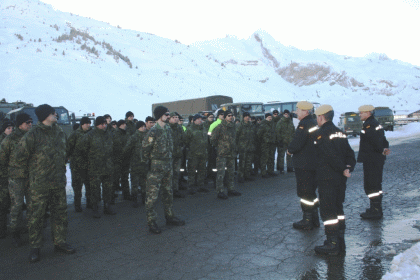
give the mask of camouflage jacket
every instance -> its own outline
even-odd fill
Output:
[[[0,144],[5,138],[9,135],[7,135],[3,132],[0,136]]]
[[[186,131],[185,142],[186,147],[189,149],[188,154],[188,158],[207,158],[208,156],[207,147],[208,149],[208,138],[206,129],[201,125],[192,124]]]
[[[249,121],[248,123],[242,122],[241,123],[237,129],[236,134],[236,145],[238,149],[238,152],[251,152],[255,151],[255,129],[253,124]]]
[[[126,145],[123,150],[124,161],[129,162],[131,167],[131,172],[136,173],[138,173],[142,171],[147,171],[148,167],[146,163],[142,162],[143,157],[142,150],[142,142],[147,133],[146,132],[142,132],[137,130],[128,140]]]
[[[83,154],[87,157],[88,163],[88,169],[89,175],[96,175],[94,176],[112,174],[114,166],[112,157],[113,153],[113,139],[112,134],[96,127],[84,135],[81,139],[76,145],[75,149],[75,153]]]
[[[277,123],[276,128],[276,136],[278,144],[287,147],[293,138],[294,133],[295,129],[292,118],[288,117],[288,118],[284,117]]]
[[[263,120],[260,125],[259,128],[258,133],[257,131],[258,140],[264,143],[275,143],[276,141],[276,137],[274,123],[275,122],[271,121]]]
[[[129,136],[133,135],[136,131],[136,126],[133,121],[125,119],[127,120],[125,120],[126,122],[126,131]]]
[[[15,173],[16,169],[23,170],[26,174],[29,173],[29,177],[31,189],[42,188],[49,186],[53,188],[65,188],[66,184],[66,136],[62,129],[56,124],[49,126],[39,123],[24,135],[15,148],[11,157],[15,159],[10,161],[10,174]]]
[[[71,133],[67,141],[66,154],[67,159],[70,159],[70,164],[71,170],[87,170],[88,168],[88,163],[87,159],[84,155],[79,153],[75,153],[75,149],[76,145],[85,134],[91,130],[91,128],[88,129],[90,130],[84,131],[80,126],[79,128]]]
[[[185,133],[181,125],[177,124],[169,124],[170,127],[172,132],[173,146],[173,158],[180,158],[184,155],[183,154],[182,150],[184,145],[184,141]]]
[[[206,120],[203,124],[203,126],[206,132],[208,132],[210,128],[211,125],[214,121],[211,122]]]
[[[114,164],[122,164],[123,162],[123,150],[130,136],[125,129],[116,128],[113,134],[113,160]]]
[[[167,124],[162,128],[157,122],[149,131],[143,140],[142,144],[143,154],[143,161],[156,160],[160,160],[165,161],[169,160],[172,161],[173,148],[173,144],[171,128]]]
[[[16,146],[26,132],[17,128],[7,137],[1,142],[0,151],[0,177],[3,178],[11,177],[12,178],[28,178],[28,173],[24,171],[26,170],[14,168],[13,170],[13,174],[10,174],[9,167],[10,160],[15,160],[14,157],[12,159],[11,156]]]
[[[232,122],[229,123],[225,120],[223,120],[220,125],[217,126],[213,131],[211,137],[211,144],[217,148],[217,156],[222,157],[231,158],[236,156],[236,133],[235,124]]]

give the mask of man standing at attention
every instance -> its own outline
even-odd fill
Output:
[[[35,262],[40,260],[40,251],[43,241],[42,232],[46,209],[48,205],[51,213],[51,227],[55,251],[60,251],[69,254],[75,253],[75,249],[66,243],[68,219],[67,215],[66,186],[66,139],[65,134],[57,124],[57,116],[54,109],[46,104],[38,106],[35,110],[35,113],[38,118],[38,123],[36,127],[25,134],[16,147],[14,152],[16,160],[16,165],[11,166],[14,168],[26,168],[29,175],[30,186],[29,193],[30,200],[29,233],[29,241],[31,248],[29,259],[30,262]]]
[[[150,165],[150,169],[147,176],[146,189],[146,208],[147,222],[149,227],[149,231],[154,234],[160,234],[161,230],[156,223],[157,218],[157,214],[155,209],[160,190],[162,187],[162,199],[164,207],[165,216],[167,225],[181,226],[185,225],[185,221],[181,220],[174,215],[173,210],[173,195],[172,188],[173,168],[172,164],[173,144],[171,128],[167,124],[169,121],[170,115],[167,108],[162,106],[157,106],[154,111],[154,115],[157,122],[148,132],[142,143],[143,155],[143,161],[147,162],[149,159]]]

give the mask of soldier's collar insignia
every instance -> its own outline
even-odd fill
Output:
[[[322,136],[320,134],[317,138],[318,140],[322,138]]]
[[[369,125],[365,128],[370,128],[370,125]]]

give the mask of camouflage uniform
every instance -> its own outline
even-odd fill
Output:
[[[287,151],[288,145],[292,141],[295,129],[292,118],[290,117],[284,117],[276,124],[276,135],[278,152],[277,165],[277,170],[284,171],[284,156]],[[287,168],[293,168],[292,161],[292,155],[286,155]]]
[[[3,132],[3,133],[0,134],[0,144],[8,135]]]
[[[173,191],[178,191],[179,189],[179,180],[181,173],[180,168],[181,170],[181,166],[183,154],[184,139],[185,135],[182,126],[176,123],[174,124],[169,124],[171,128],[172,133],[173,145],[173,181]]]
[[[197,182],[196,188],[203,188],[206,175],[206,163],[208,155],[207,149],[208,147],[208,139],[207,132],[202,125],[197,125],[193,123],[186,131],[185,142],[188,149],[189,147],[188,156],[188,183],[190,190],[194,189],[195,182]]]
[[[56,124],[49,126],[39,123],[35,127],[25,134],[16,147],[13,156],[15,160],[10,162],[10,172],[13,173],[17,170],[22,170],[29,173],[30,190],[29,188],[30,206],[31,213],[28,221],[29,229],[29,240],[31,248],[40,248],[42,245],[42,233],[46,208],[49,207],[51,214],[51,228],[55,246],[66,242],[68,220],[67,216],[66,185],[66,139],[65,134],[61,128]]]
[[[261,143],[261,157],[260,155],[261,173],[262,175],[266,175],[268,173],[269,175],[274,173],[274,156],[276,147],[275,143],[276,137],[274,127],[274,122],[272,121],[263,120],[260,126],[257,134],[259,139]]]
[[[253,173],[258,176],[258,172],[260,168],[260,163],[261,147],[261,143],[257,137],[257,132],[259,131],[260,123],[259,125],[256,121],[253,125],[254,126],[255,136],[255,151],[253,157]]]
[[[76,207],[80,207],[81,205],[82,189],[84,183],[85,186],[85,196],[87,200],[87,204],[90,205],[90,186],[88,174],[88,163],[87,159],[83,154],[77,153],[75,151],[76,144],[80,141],[83,136],[91,130],[84,131],[81,126],[78,129],[72,132],[68,139],[66,152],[67,156],[70,160],[71,177],[72,181],[72,186],[74,193],[74,203]]]
[[[106,131],[96,127],[83,136],[80,141],[76,144],[75,153],[84,154],[88,161],[88,170],[91,192],[91,196],[90,200],[93,206],[95,207],[101,199],[101,192],[100,187],[102,183],[103,197],[104,203],[110,203],[112,198],[112,186],[113,162],[112,158],[113,152],[113,139],[112,134]]]
[[[212,145],[217,148],[217,153],[216,166],[217,170],[216,189],[217,192],[223,192],[225,187],[226,187],[228,191],[234,191],[234,171],[235,165],[236,145],[236,132],[234,123],[223,120],[220,125],[219,125],[212,131],[211,140]]]
[[[255,132],[253,124],[249,120],[246,124],[243,120],[237,129],[236,134],[236,145],[238,149],[239,155],[239,163],[238,178],[241,179],[249,178],[251,173],[253,155],[255,151]]]
[[[209,131],[211,124],[215,122],[213,121],[209,122],[211,121],[206,120],[203,124],[205,130],[208,136],[208,145],[207,149],[208,153],[208,158],[207,156],[208,162],[207,167],[206,178],[208,178],[211,176],[212,172],[212,167],[210,161],[211,161],[212,153],[212,147],[210,143],[210,138],[211,134]]]
[[[3,144],[0,150],[1,154],[0,165],[0,238],[6,237],[7,231],[7,213],[10,207],[11,202],[10,197],[8,185],[8,170],[7,165],[8,161],[6,161],[5,151],[3,149]],[[3,133],[0,138],[4,139],[3,135],[7,135]]]
[[[28,194],[29,188],[29,174],[25,170],[21,169],[14,168],[8,172],[9,180],[8,186],[10,195],[11,202],[10,221],[10,231],[13,233],[17,232],[18,227],[22,222],[22,210],[24,202],[24,197],[29,205],[29,198]],[[17,128],[10,136],[5,138],[1,144],[0,153],[0,161],[1,169],[5,168],[9,169],[10,163],[15,161],[14,155],[13,151],[18,143],[22,138],[26,132],[26,131]]]
[[[126,130],[118,128],[114,131],[113,138],[113,161],[114,165],[113,186],[113,193],[119,188],[120,184],[123,192],[124,199],[128,199],[130,196],[130,192],[128,179],[129,173],[129,162],[125,162],[123,159],[123,150],[128,140],[129,136]]]
[[[172,162],[173,144],[171,128],[166,124],[163,128],[157,122],[149,131],[142,142],[143,156],[143,161],[150,161],[150,169],[147,176],[146,189],[146,212],[148,225],[151,226],[156,222],[157,214],[155,209],[160,189],[162,189],[162,199],[164,207],[165,218],[169,219],[174,217],[173,208],[173,196],[172,185],[173,171]]]
[[[136,131],[136,127],[135,123],[131,120],[126,119],[125,122],[126,120],[126,130],[125,130],[128,135],[128,137],[132,136]]]
[[[142,142],[147,132],[137,131],[129,138],[126,145],[123,150],[124,160],[130,162],[131,182],[131,195],[135,198],[138,194],[138,188],[140,185],[142,198],[146,196],[146,181],[148,170],[148,164],[142,161],[143,157],[142,152]]]

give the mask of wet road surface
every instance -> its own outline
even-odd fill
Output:
[[[116,204],[117,215],[93,219],[90,210],[75,214],[73,204],[68,206],[69,223],[68,242],[78,250],[75,255],[54,254],[49,225],[44,232],[45,245],[41,250],[41,262],[29,265],[27,258],[29,252],[28,235],[24,234],[25,245],[17,249],[11,246],[11,237],[0,240],[0,279],[242,279],[380,279],[389,269],[392,258],[420,240],[419,224],[420,210],[419,204],[420,190],[419,158],[420,140],[413,140],[408,143],[392,146],[392,153],[385,163],[383,189],[384,218],[379,221],[362,221],[359,216],[369,204],[362,185],[362,166],[358,164],[347,184],[345,211],[347,223],[346,237],[347,253],[343,256],[325,257],[317,256],[313,250],[314,246],[322,244],[325,237],[323,227],[310,231],[297,231],[292,228],[292,223],[302,218],[296,191],[294,172],[273,178],[265,179],[258,178],[255,182],[237,185],[237,190],[242,191],[242,196],[230,198],[226,201],[218,200],[214,190],[208,194],[200,194],[175,200],[174,207],[176,215],[186,220],[186,226],[178,228],[165,226],[162,205],[158,205],[159,223],[163,230],[161,235],[150,235],[146,224],[144,206],[134,210],[129,202],[123,201]]]

